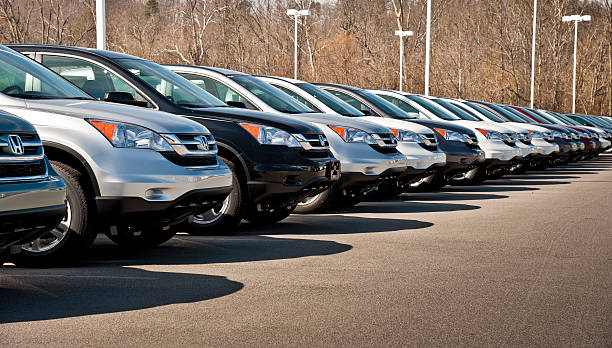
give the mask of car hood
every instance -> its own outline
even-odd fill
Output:
[[[191,112],[190,116],[209,117],[228,121],[253,123],[278,128],[290,133],[311,134],[322,134],[319,127],[305,120],[288,115],[248,110],[240,108],[226,107],[212,107],[210,108],[205,108],[189,109]]]
[[[477,128],[495,131],[502,132],[502,133],[513,132],[510,129],[500,125],[493,122],[479,121],[462,120],[458,120],[456,121],[452,121],[466,127],[473,128],[473,129]]]
[[[363,116],[358,119],[378,124],[384,127],[402,130],[406,130],[421,134],[429,133],[433,135],[434,131],[427,127],[413,122],[410,120],[404,120],[387,118],[372,116]]]
[[[371,133],[392,133],[388,128],[375,123],[360,119],[362,118],[353,118],[342,116],[319,113],[306,113],[304,114],[290,114],[289,117],[297,117],[302,120],[325,126],[329,125],[356,128]]]
[[[506,122],[508,123],[504,123],[504,126],[512,126],[519,129],[526,130],[541,132],[545,132],[549,130],[545,128],[534,124],[525,123],[511,122]]]
[[[476,135],[474,130],[470,128],[462,126],[454,122],[448,121],[429,120],[423,119],[417,119],[410,121],[416,123],[417,123],[430,128],[435,128],[446,129],[458,132],[475,136]]]
[[[59,99],[57,100],[26,100],[26,107],[29,109],[44,112],[60,114],[77,118],[86,119],[95,119],[128,123],[140,126],[145,127],[159,133],[209,133],[205,127],[191,120],[164,112],[139,107],[113,103],[89,100],[73,100]]]
[[[32,133],[36,132],[34,127],[26,121],[18,117],[6,112],[0,110],[0,133],[21,132],[32,132]]]

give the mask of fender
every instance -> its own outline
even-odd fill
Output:
[[[93,188],[96,196],[101,196],[99,186],[95,175],[91,167],[84,157],[77,152],[73,149],[62,144],[50,141],[43,141],[44,148],[54,148],[62,151],[67,153],[76,159],[86,170]]]

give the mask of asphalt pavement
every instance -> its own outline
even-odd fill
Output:
[[[295,215],[271,227],[254,229],[245,224],[232,235],[197,237],[182,234],[160,247],[136,252],[123,251],[101,236],[85,261],[75,268],[23,269],[7,265],[0,269],[0,347],[128,346],[133,347],[172,346],[527,346],[612,346],[612,155],[604,155],[597,159],[529,174],[511,176],[474,187],[448,187],[437,193],[410,193],[385,202],[368,202],[330,214],[302,216]]]

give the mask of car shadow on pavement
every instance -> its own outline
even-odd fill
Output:
[[[156,264],[154,265],[179,265],[231,263],[291,259],[313,256],[325,256],[344,252],[353,249],[351,245],[331,241],[290,238],[280,238],[251,235],[207,236],[192,236],[182,233],[159,247],[140,250],[130,250],[119,247],[105,237],[100,236],[86,258],[86,263],[113,263],[125,266]],[[293,228],[292,224],[280,222],[274,225],[285,225],[285,229]]]
[[[273,225],[258,227],[245,224],[241,225],[242,233],[251,235],[255,234],[276,235],[321,235],[354,234],[386,232],[421,229],[433,226],[433,223],[423,221],[406,219],[367,218],[340,214],[347,213],[368,213],[373,212],[365,209],[359,210],[360,206],[331,211],[332,215],[304,215],[294,214],[282,221]],[[374,212],[380,213],[393,213],[392,208],[386,207]],[[411,212],[409,211],[398,211],[401,212]]]
[[[506,195],[491,194],[475,193],[462,193],[446,192],[446,189],[444,189],[440,192],[424,193],[410,193],[404,194],[397,199],[401,199],[413,201],[453,201],[476,200],[501,199],[510,197]]]
[[[178,273],[154,272],[128,267],[90,265],[86,268],[23,269],[9,267],[3,268],[0,277],[0,324],[18,322],[55,319],[136,310],[172,304],[197,302],[222,297],[238,291],[243,288],[243,284],[220,276]]]
[[[507,192],[530,191],[536,191],[541,189],[534,187],[528,187],[512,186],[508,187],[496,186],[486,186],[486,184],[476,186],[448,186],[442,189],[443,192],[450,192],[448,193],[455,192]]]
[[[510,175],[505,178],[512,179],[534,179],[539,180],[558,179],[560,180],[565,179],[577,179],[581,178],[579,176],[561,175],[556,175],[556,173],[551,175],[538,174],[534,173],[526,173],[528,174],[514,175]],[[551,173],[546,173],[549,174]]]
[[[223,276],[199,274],[162,272],[144,270],[136,267],[151,265],[184,265],[262,261],[328,255],[349,251],[353,246],[332,241],[312,240],[293,238],[276,238],[260,236],[210,236],[204,237],[179,235],[168,242],[156,248],[133,250],[120,248],[104,236],[100,236],[78,267],[36,269],[5,267],[0,271],[0,324],[5,323],[64,318],[136,310],[174,304],[204,301],[235,293],[245,287],[242,283],[230,280]]]

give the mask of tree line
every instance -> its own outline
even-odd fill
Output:
[[[206,65],[238,70],[246,73],[293,76],[293,19],[285,14],[288,8],[309,9],[312,16],[299,18],[299,78],[310,81],[343,83],[362,87],[399,89],[399,38],[393,34],[395,30],[413,30],[416,36],[404,38],[404,90],[421,94],[424,88],[426,0],[107,0],[107,48],[159,62]],[[430,94],[529,106],[533,0],[432,0],[432,9]],[[560,22],[563,15],[590,14],[592,22],[579,23],[577,85],[577,113],[612,115],[612,0],[539,0],[537,27],[535,107],[564,112],[571,111],[573,48],[573,24]],[[95,0],[0,0],[0,37],[3,42],[28,42],[95,47]]]

